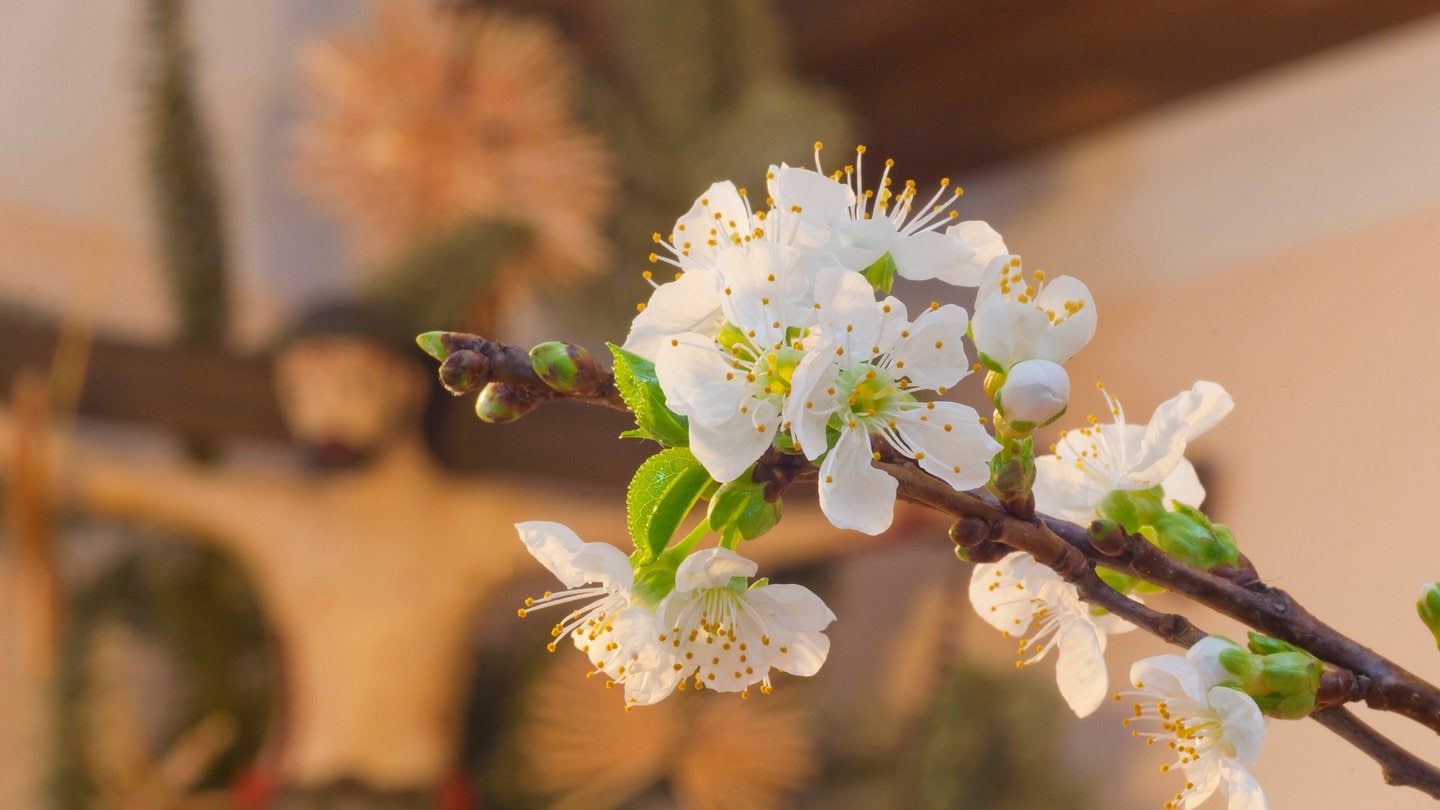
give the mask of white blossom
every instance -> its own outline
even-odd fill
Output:
[[[1089,342],[1096,329],[1096,314],[1093,299],[1086,285],[1073,277],[1063,276],[1048,282],[1043,271],[1035,271],[1030,282],[1025,279],[1019,256],[1000,256],[990,261],[978,286],[971,335],[983,363],[1000,371],[1007,371],[1017,363],[1030,359],[1042,359],[1063,365]]]
[[[944,178],[935,194],[922,204],[914,181],[907,180],[898,192],[892,189],[893,160],[887,160],[874,188],[867,188],[863,171],[864,147],[859,147],[855,163],[826,176],[820,168],[819,148],[816,152],[816,171],[786,166],[770,167],[768,187],[777,207],[796,213],[810,242],[833,255],[843,267],[860,272],[889,252],[895,263],[897,276],[912,280],[938,279],[956,285],[975,286],[992,258],[1009,253],[999,234],[983,221],[959,221],[959,213],[950,208],[963,192]]]
[[[715,275],[725,326],[714,335],[692,332],[676,335],[661,344],[655,358],[656,377],[671,409],[689,418],[690,449],[713,478],[723,483],[734,479],[759,458],[781,430],[781,414],[795,367],[805,350],[802,338],[815,318],[808,279],[794,267],[797,251],[769,242],[756,242],[718,254]]]
[[[989,461],[1001,447],[983,427],[974,409],[958,403],[917,399],[918,392],[944,393],[970,371],[962,343],[967,317],[960,307],[933,305],[911,322],[903,303],[893,297],[877,302],[867,281],[852,272],[829,268],[820,272],[814,287],[819,341],[797,365],[783,418],[798,446],[812,461],[824,456],[819,469],[821,508],[834,525],[873,534],[886,530],[892,521],[897,483],[873,465],[872,434],[957,490],[978,486],[990,480]],[[827,441],[831,428],[839,433],[832,448]]]
[[[1179,766],[1186,776],[1185,786],[1164,807],[1192,810],[1219,789],[1227,797],[1229,810],[1265,810],[1267,804],[1263,792],[1248,768],[1257,762],[1266,733],[1265,720],[1254,700],[1243,691],[1218,684],[1231,679],[1218,662],[1218,655],[1232,644],[1211,635],[1194,645],[1185,656],[1163,655],[1135,662],[1130,677],[1136,690],[1115,696],[1117,701],[1127,696],[1135,698],[1132,715],[1124,721],[1136,737],[1145,738],[1148,745],[1158,741],[1175,753],[1175,761],[1161,766],[1163,772]]]
[[[530,611],[564,604],[583,603],[566,614],[551,630],[552,639],[568,636],[599,671],[624,687],[626,705],[650,705],[666,697],[680,681],[672,666],[670,650],[658,641],[660,627],[655,610],[638,602],[633,596],[633,571],[625,554],[610,544],[582,541],[571,529],[559,523],[534,521],[515,525],[529,552],[565,584],[567,591],[547,592],[539,598],[528,598],[518,612],[523,619]],[[551,641],[546,648],[555,652],[557,642]]]
[[[1084,525],[1094,519],[1096,506],[1112,490],[1142,490],[1162,486],[1167,507],[1176,502],[1198,508],[1205,494],[1191,463],[1183,457],[1187,443],[1209,430],[1233,409],[1233,398],[1217,383],[1200,380],[1192,388],[1161,404],[1145,426],[1128,424],[1117,398],[1102,391],[1114,421],[1063,432],[1051,455],[1037,457],[1034,490],[1037,510]]]
[[[1010,369],[996,397],[996,407],[1005,418],[1012,422],[1026,422],[1039,426],[1050,423],[1063,414],[1068,405],[1070,393],[1070,381],[1067,372],[1059,364],[1043,359],[1032,359],[1019,362]]]
[[[657,607],[666,629],[658,638],[670,648],[674,677],[692,679],[695,687],[748,695],[747,688],[758,683],[763,693],[771,692],[769,673],[772,668],[805,677],[817,673],[829,653],[829,639],[821,632],[836,618],[821,599],[805,587],[792,584],[749,585],[744,582],[756,574],[757,564],[725,548],[713,547],[690,554],[677,568],[675,589]]]
[[[1074,586],[1024,552],[1009,555],[999,562],[975,565],[969,591],[971,603],[980,617],[1008,637],[1019,637],[1019,666],[1034,664],[1054,649],[1057,655],[1056,672],[1058,688],[1071,709],[1081,718],[1090,714],[1102,703],[1110,688],[1104,657],[1108,634],[1132,631],[1135,626],[1109,613],[1096,614],[1079,596]]]

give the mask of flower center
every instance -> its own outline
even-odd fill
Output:
[[[1122,725],[1128,726],[1145,720],[1158,725],[1160,729],[1153,731],[1131,730],[1132,737],[1145,739],[1147,745],[1154,745],[1158,739],[1177,755],[1175,761],[1158,766],[1161,773],[1168,773],[1175,765],[1187,770],[1206,756],[1224,754],[1223,726],[1213,712],[1188,700],[1176,700],[1144,695],[1145,699],[1136,702],[1133,706],[1133,716],[1122,719]],[[1183,808],[1187,795],[1194,790],[1196,784],[1187,780],[1183,789],[1163,805],[1168,809]],[[1212,750],[1218,747],[1222,750],[1211,754]],[[1114,698],[1118,700],[1123,696],[1118,694]]]

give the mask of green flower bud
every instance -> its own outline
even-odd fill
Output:
[[[1417,603],[1417,611],[1422,621],[1431,631],[1437,642],[1437,648],[1440,648],[1440,583],[1429,583],[1422,588]]]
[[[517,420],[537,407],[539,403],[532,394],[503,383],[489,383],[481,392],[476,402],[476,414],[483,421],[495,424],[504,424]]]
[[[445,357],[438,371],[440,382],[451,392],[457,394],[468,393],[488,382],[491,372],[491,362],[489,356],[479,352],[468,350],[458,350]]]
[[[530,363],[537,376],[551,388],[564,393],[578,392],[587,393],[596,388],[606,374],[587,350],[577,345],[555,341],[537,344],[529,353]]]
[[[710,501],[708,515],[709,524],[717,531],[729,526],[735,527],[743,539],[752,540],[766,533],[779,522],[782,510],[780,501],[767,502],[765,498],[765,485],[741,478],[719,487]]]

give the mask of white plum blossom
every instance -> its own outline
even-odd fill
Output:
[[[889,252],[895,263],[897,276],[912,280],[938,279],[956,285],[975,286],[991,259],[1009,253],[1000,235],[982,220],[959,221],[959,213],[950,208],[963,191],[943,178],[933,197],[921,204],[914,181],[907,180],[900,192],[892,191],[894,160],[887,160],[874,189],[866,189],[863,173],[864,146],[858,148],[855,163],[826,176],[820,168],[819,147],[817,143],[816,171],[788,166],[772,167],[767,177],[771,196],[778,207],[798,215],[808,239],[833,256],[846,268],[860,272]]]
[[[820,598],[808,589],[796,584],[747,584],[757,571],[757,564],[724,547],[713,547],[692,553],[677,567],[675,588],[657,608],[665,629],[658,638],[670,648],[674,678],[692,678],[695,687],[748,695],[747,688],[758,683],[763,694],[772,691],[769,675],[771,668],[806,677],[819,671],[829,652],[829,641],[822,631],[836,618]]]
[[[551,636],[556,639],[568,635],[596,668],[624,687],[626,705],[650,705],[666,697],[680,681],[671,663],[670,650],[658,641],[660,627],[655,610],[637,602],[633,594],[633,571],[625,554],[607,543],[583,542],[571,529],[559,523],[534,521],[515,524],[520,537],[532,555],[563,582],[568,590],[546,593],[538,598],[527,598],[517,613],[523,618],[532,610],[579,602],[584,604],[571,610],[552,628]],[[546,645],[551,652],[556,650],[555,640]]]
[[[877,302],[869,283],[855,273],[834,268],[820,271],[815,286],[818,342],[797,364],[784,418],[799,448],[813,461],[823,456],[818,476],[821,508],[834,525],[877,535],[892,522],[897,483],[873,465],[872,433],[957,490],[982,485],[990,479],[989,461],[1001,447],[982,426],[975,409],[955,402],[920,401],[917,392],[944,393],[970,371],[963,346],[967,315],[959,306],[934,304],[912,322],[903,303],[893,297]],[[833,448],[826,442],[831,428],[839,432]]]
[[[1092,419],[1091,426],[1061,433],[1052,455],[1037,457],[1034,490],[1037,510],[1084,525],[1095,518],[1097,505],[1113,490],[1142,490],[1162,486],[1167,508],[1176,502],[1198,508],[1205,494],[1192,464],[1183,457],[1187,443],[1209,430],[1233,409],[1233,400],[1220,384],[1200,380],[1190,389],[1159,405],[1146,426],[1128,424],[1117,398],[1102,391],[1114,422],[1103,425]]]
[[[1043,271],[1034,271],[1031,282],[1025,279],[1019,256],[1000,256],[990,261],[979,284],[971,326],[972,338],[985,366],[1004,372],[1023,360],[1042,359],[1063,365],[1092,339],[1097,323],[1094,301],[1086,285],[1073,277],[1063,276],[1047,282]]]
[[[1008,421],[1029,423],[1040,426],[1050,423],[1063,414],[1068,405],[1070,393],[1070,382],[1068,374],[1059,364],[1043,359],[1029,359],[1015,364],[1008,372],[995,400],[997,409]]]
[[[802,340],[815,316],[808,280],[794,268],[797,251],[771,242],[754,242],[718,254],[715,275],[725,326],[713,335],[691,332],[674,335],[662,342],[654,358],[657,379],[671,409],[689,419],[690,448],[715,481],[732,481],[761,456],[782,429],[781,415],[794,369],[805,350]]]
[[[809,278],[820,267],[835,264],[860,272],[888,252],[895,261],[897,275],[913,280],[934,278],[974,287],[993,258],[1009,254],[1000,235],[982,221],[961,221],[949,208],[960,189],[942,201],[948,180],[930,202],[917,209],[914,183],[908,181],[900,193],[890,191],[890,160],[875,190],[864,190],[859,157],[865,151],[861,147],[854,166],[830,176],[804,168],[772,165],[767,173],[768,209],[754,210],[745,191],[728,181],[713,183],[676,222],[668,238],[653,235],[659,249],[650,256],[651,263],[671,264],[678,271],[674,280],[661,284],[644,274],[656,288],[649,301],[642,303],[623,347],[651,360],[666,339],[687,331],[712,336],[724,325],[714,272],[719,255],[760,240],[797,250],[794,266]]]
[[[982,619],[1009,637],[1019,637],[1020,666],[1035,664],[1053,650],[1057,652],[1056,673],[1060,693],[1078,717],[1090,715],[1104,700],[1110,689],[1104,657],[1108,634],[1132,631],[1135,626],[1110,613],[1096,614],[1088,604],[1079,599],[1077,588],[1024,552],[1009,555],[998,563],[976,564],[969,588],[970,602]]]
[[[649,301],[641,305],[623,347],[651,360],[665,339],[687,331],[714,336],[723,323],[720,299],[715,280],[715,262],[718,251],[746,243],[753,238],[756,220],[744,195],[729,180],[712,184],[676,222],[668,241],[656,233],[653,240],[669,254],[651,253],[651,263],[667,263],[679,269],[673,281],[657,285]],[[644,276],[655,284],[648,272]]]
[[[1265,810],[1268,804],[1258,783],[1248,769],[1257,762],[1266,734],[1265,719],[1253,699],[1243,691],[1219,684],[1232,679],[1219,664],[1218,655],[1232,644],[1211,635],[1194,645],[1185,656],[1161,655],[1136,662],[1129,673],[1136,690],[1115,695],[1115,700],[1134,696],[1133,715],[1124,721],[1127,726],[1159,726],[1157,730],[1132,729],[1132,734],[1150,743],[1158,742],[1176,753],[1176,761],[1160,766],[1163,772],[1179,766],[1185,774],[1186,784],[1164,807],[1189,810],[1201,804],[1218,789],[1227,797],[1229,810]]]

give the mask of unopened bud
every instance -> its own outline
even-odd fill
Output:
[[[605,373],[587,350],[577,345],[555,341],[537,344],[530,350],[529,357],[532,368],[540,379],[553,389],[565,393],[578,392],[585,393],[596,387],[604,377]]]
[[[1031,359],[1018,362],[1006,373],[1004,383],[994,395],[995,406],[1015,429],[1033,429],[1050,424],[1063,415],[1067,407],[1070,394],[1070,380],[1064,368],[1049,360]]]
[[[720,486],[711,497],[708,513],[708,519],[712,528],[718,531],[725,527],[733,526],[745,540],[753,540],[766,533],[780,521],[783,503],[778,499],[773,502],[766,500],[766,484],[751,481],[743,477]]]
[[[1422,588],[1417,603],[1417,611],[1423,623],[1429,628],[1436,639],[1438,648],[1440,648],[1440,583],[1429,583]]]
[[[454,394],[464,394],[488,383],[491,372],[491,361],[488,355],[473,350],[458,350],[445,357],[439,369],[439,378],[443,385]]]
[[[481,392],[476,402],[476,414],[483,421],[495,424],[502,424],[515,421],[536,408],[539,402],[530,392],[501,383],[489,383]]]
[[[1234,660],[1221,659],[1227,670],[1240,676],[1242,687],[1256,699],[1257,703],[1266,714],[1283,719],[1300,719],[1315,711],[1326,666],[1313,655],[1301,648],[1283,641],[1251,632],[1249,636],[1249,653],[1235,651]],[[1245,659],[1243,666],[1238,663],[1241,658]]]

